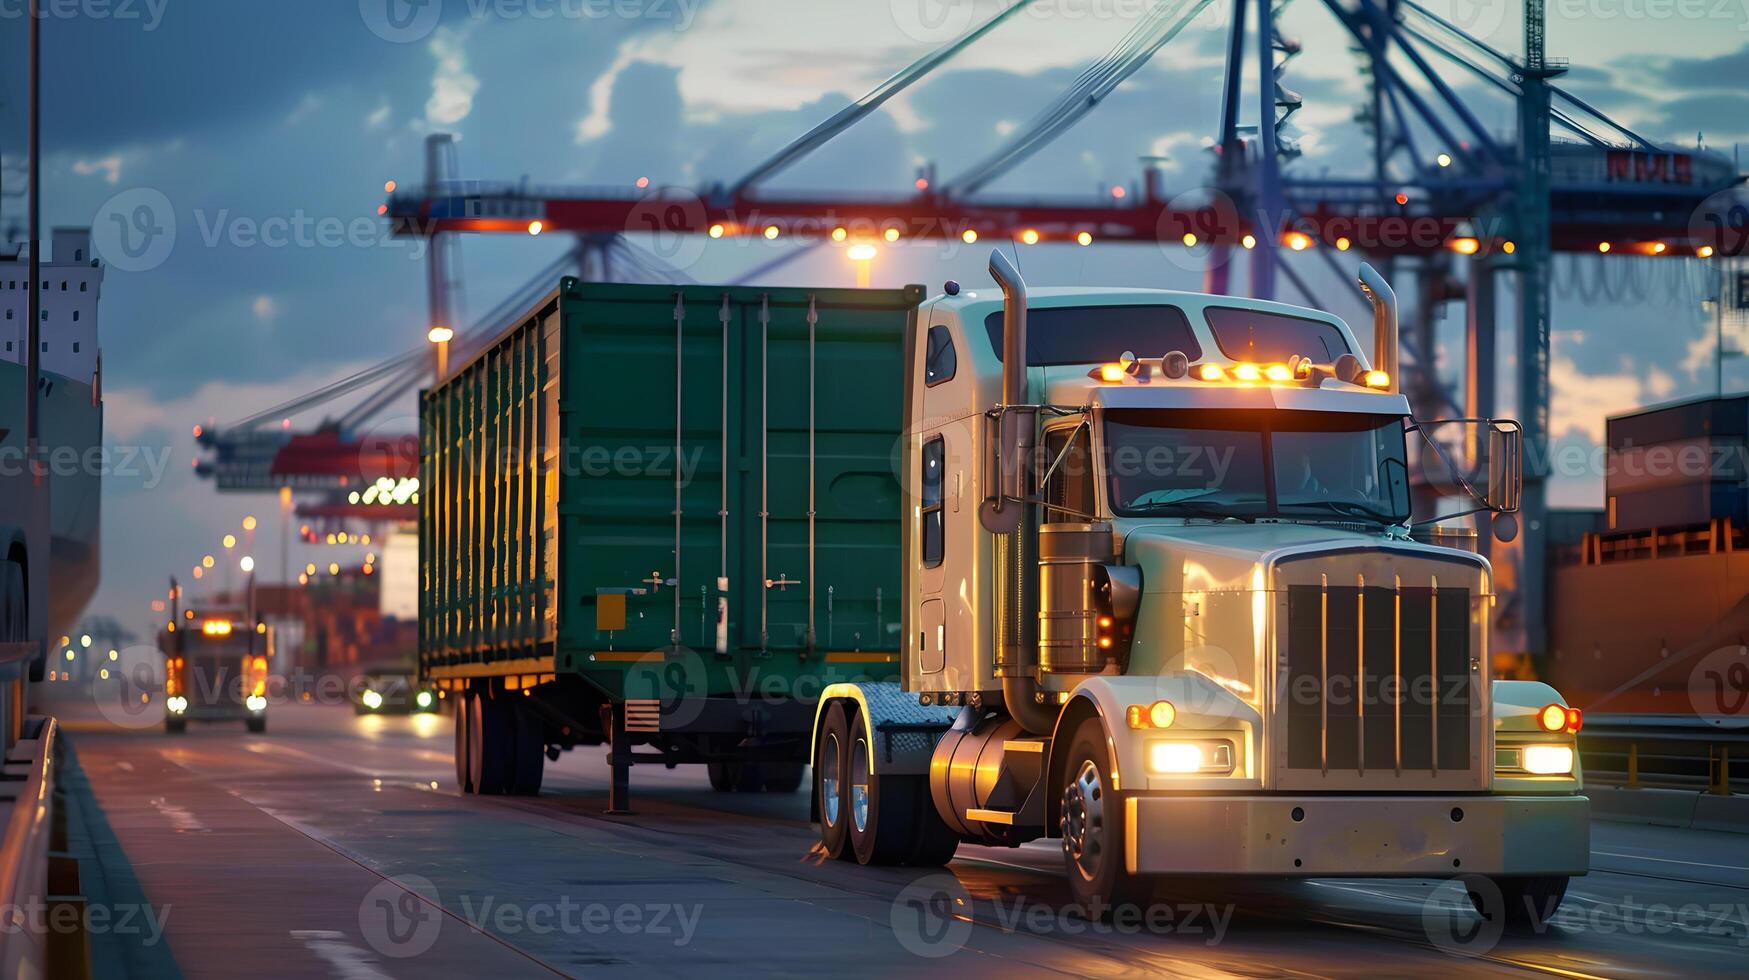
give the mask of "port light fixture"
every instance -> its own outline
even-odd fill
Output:
[[[428,333],[428,341],[434,344],[442,344],[450,342],[454,337],[454,332],[452,328],[440,325],[432,327]]]

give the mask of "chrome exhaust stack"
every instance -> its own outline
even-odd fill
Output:
[[[1399,322],[1398,304],[1395,294],[1385,277],[1368,263],[1362,263],[1358,276],[1359,287],[1372,304],[1374,317],[1374,340],[1372,369],[1387,373],[1389,380],[1388,391],[1395,393],[1400,391],[1398,372]]]
[[[1008,715],[1027,733],[1051,735],[1059,712],[1055,700],[1044,695],[1038,684],[1039,663],[1037,581],[1037,532],[1028,488],[1030,458],[1034,449],[1037,413],[1027,395],[1027,289],[1021,274],[1000,251],[993,251],[988,268],[1004,295],[1003,370],[1001,400],[995,415],[996,426],[990,440],[985,498],[980,507],[980,523],[995,536],[992,589],[995,610],[994,673],[1000,678],[1002,698]]]

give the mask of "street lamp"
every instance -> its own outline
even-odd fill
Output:
[[[436,380],[441,382],[447,373],[449,343],[454,339],[454,332],[452,328],[441,324],[432,327],[428,333],[428,341],[434,345],[436,350]]]
[[[870,287],[872,262],[879,252],[873,244],[861,243],[850,247],[847,252],[847,256],[855,265],[857,278],[856,283],[858,289],[866,289]]]

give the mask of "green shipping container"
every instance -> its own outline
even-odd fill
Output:
[[[507,687],[531,687],[576,675],[607,700],[744,693],[752,682],[761,696],[811,700],[833,680],[893,677],[898,667],[902,611],[899,459],[907,347],[923,291],[594,284],[569,278],[513,327],[423,398],[420,507],[421,673],[454,687],[503,677]]]

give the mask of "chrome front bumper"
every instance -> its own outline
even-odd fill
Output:
[[[1582,796],[1419,795],[1415,796],[1137,796],[1126,798],[1126,862],[1131,873],[1306,876],[1447,877],[1466,874],[1569,876],[1587,874],[1589,854],[1589,800]]]

